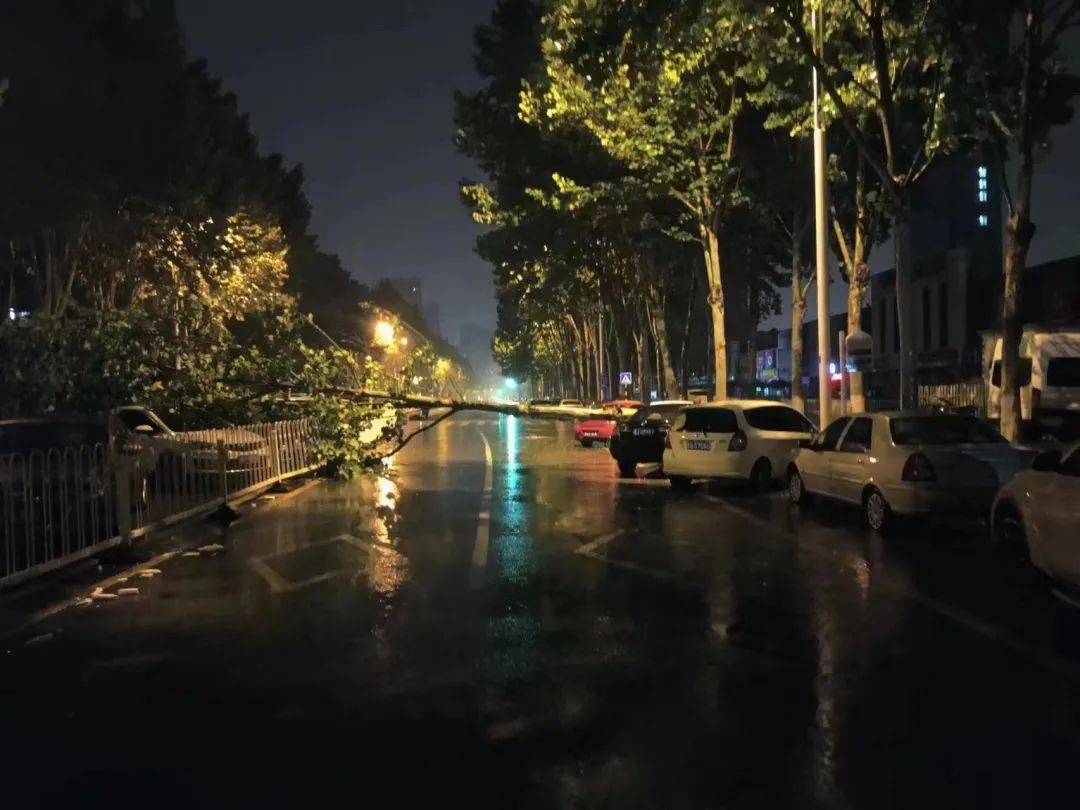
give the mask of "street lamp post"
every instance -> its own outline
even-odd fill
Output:
[[[830,355],[829,334],[829,284],[827,258],[827,198],[825,129],[820,107],[820,92],[818,71],[816,65],[813,70],[813,145],[814,149],[816,268],[818,328],[819,419],[821,430],[829,423],[830,381],[828,372]],[[819,58],[823,55],[824,28],[823,15],[817,6],[824,1],[819,0],[810,11],[815,50]]]

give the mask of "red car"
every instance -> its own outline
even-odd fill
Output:
[[[610,411],[610,415],[602,418],[596,417],[576,421],[574,426],[575,438],[584,447],[591,447],[594,442],[609,442],[616,429],[618,419],[630,415],[643,406],[640,401],[624,400],[604,402],[601,407],[606,411]]]

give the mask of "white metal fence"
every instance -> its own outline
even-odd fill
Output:
[[[168,437],[136,433],[118,440],[111,449],[99,444],[0,455],[0,589],[136,538],[151,530],[209,511],[221,503],[245,497],[276,482],[314,469],[309,459],[310,431],[306,421],[289,421],[184,433]]]

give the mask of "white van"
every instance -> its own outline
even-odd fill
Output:
[[[1046,427],[1060,426],[1062,418],[1071,411],[1080,414],[1080,331],[1032,330],[1024,329],[1020,345],[1020,391],[1021,419],[1027,423],[1037,418]],[[987,371],[988,396],[987,415],[991,418],[1000,418],[1002,341],[999,336],[995,343],[991,364]]]

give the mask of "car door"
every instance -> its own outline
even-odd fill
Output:
[[[847,501],[860,502],[867,475],[867,460],[872,450],[873,419],[869,417],[854,417],[844,433],[836,451],[830,454],[830,464],[829,475],[833,496]]]
[[[1076,445],[1061,462],[1056,472],[1044,474],[1044,484],[1037,492],[1038,501],[1032,507],[1036,512],[1034,519],[1050,573],[1080,584],[1080,535],[1076,528],[1080,523],[1080,445]]]
[[[850,417],[840,417],[830,424],[810,442],[810,446],[798,454],[798,466],[805,485],[809,491],[831,496],[830,462],[850,421]]]

